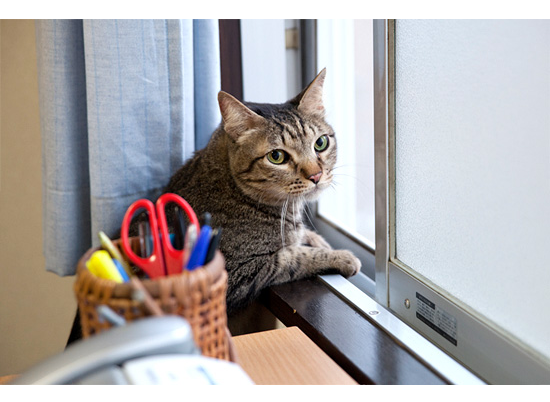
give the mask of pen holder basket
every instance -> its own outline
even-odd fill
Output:
[[[226,302],[227,276],[223,255],[217,250],[213,260],[204,266],[191,271],[185,271],[179,274],[141,280],[141,284],[164,314],[180,315],[188,321],[192,329],[195,343],[200,348],[202,355],[236,362],[235,351],[227,325]],[[74,288],[79,310],[83,337],[85,338],[110,328],[111,324],[98,316],[97,307],[105,304],[128,322],[153,314],[142,301],[132,297],[135,290],[130,283],[117,283],[113,281],[96,277],[85,267],[93,252],[101,248],[92,248],[85,253],[78,262],[76,279]],[[131,238],[131,245],[134,250],[139,249],[139,238]],[[113,240],[114,245],[124,254],[120,240]]]

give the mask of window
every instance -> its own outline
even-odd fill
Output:
[[[339,151],[339,162],[335,171],[334,187],[324,192],[318,204],[310,206],[311,223],[334,247],[351,249],[362,261],[362,274],[352,278],[353,283],[367,293],[374,294],[374,250],[375,246],[373,117],[372,92],[372,20],[253,20],[243,19],[241,21],[244,100],[260,102],[284,102],[299,93],[316,75],[322,68],[327,67],[327,76],[324,89],[324,101],[327,111],[327,119],[336,131]]]
[[[338,143],[338,162],[334,172],[333,186],[323,194],[317,204],[313,225],[334,247],[350,249],[362,262],[361,274],[349,279],[366,294],[375,295],[374,280],[375,276],[374,253],[376,240],[375,233],[374,149],[373,80],[373,20],[316,20],[315,33],[303,31],[302,35],[316,35],[316,54],[303,54],[304,58],[315,58],[316,71],[326,67],[327,73],[324,91],[324,101],[327,112],[327,120],[334,128]]]
[[[335,130],[338,141],[338,163],[334,173],[334,184],[333,191],[328,191],[321,197],[318,207],[318,214],[374,251],[375,245],[374,171],[374,142],[372,76],[372,20],[317,20],[317,69],[327,67],[327,76],[325,86],[324,100],[327,111],[327,120]]]
[[[326,282],[351,303],[380,311],[379,325],[390,332],[399,327],[395,336],[438,371],[438,361],[449,367],[458,362],[489,383],[545,383],[550,377],[550,315],[543,311],[550,301],[547,289],[550,277],[543,255],[550,241],[550,58],[550,21],[328,20],[278,21],[278,43],[283,43],[285,27],[298,27],[302,43],[315,40],[316,44],[299,50],[271,49],[264,37],[263,62],[274,66],[265,59],[275,54],[286,61],[284,78],[273,77],[271,84],[288,90],[283,99],[253,99],[260,101],[283,101],[298,92],[321,68],[326,67],[325,102],[329,121],[336,130],[340,152],[334,191],[327,191],[315,207],[313,225],[337,248],[351,249],[363,262],[362,274],[347,281]],[[433,358],[435,344],[455,359]],[[451,370],[467,381],[473,380],[455,365]],[[334,282],[342,282],[342,292]]]
[[[378,174],[384,179],[376,191],[386,198],[380,215],[385,234],[376,232],[385,247],[377,247],[377,298],[401,318],[490,383],[548,383],[550,376],[550,316],[544,308],[549,302],[550,270],[541,254],[550,244],[550,62],[547,51],[550,47],[550,21],[397,20],[375,22],[377,83],[385,82],[376,93],[381,97],[376,135],[377,145],[386,152],[379,156]]]

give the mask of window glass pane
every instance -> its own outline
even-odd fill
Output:
[[[287,65],[285,47],[285,20],[281,19],[264,20],[260,19],[243,19],[240,24],[241,34],[242,57],[243,91],[244,100],[251,102],[280,103],[290,99],[287,90]]]
[[[395,230],[396,257],[450,296],[550,358],[550,315],[544,310],[550,303],[550,271],[545,253],[550,243],[550,21],[519,20],[509,21],[397,20],[396,25],[396,136]]]
[[[334,127],[338,144],[338,162],[334,172],[334,185],[324,193],[318,204],[318,212],[323,217],[374,249],[375,238],[374,227],[374,172],[373,107],[372,20],[317,20],[317,64],[319,71],[326,66],[327,72],[324,93],[324,100],[327,111],[327,121]]]

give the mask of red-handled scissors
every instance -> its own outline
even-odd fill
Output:
[[[135,201],[127,210],[122,223],[121,236],[123,249],[129,259],[146,273],[150,278],[179,273],[183,270],[184,250],[177,250],[172,246],[169,235],[165,211],[166,204],[172,202],[178,205],[187,215],[191,224],[195,226],[199,234],[200,228],[198,220],[195,213],[189,204],[181,197],[176,194],[171,193],[167,193],[160,196],[156,203],[156,210],[154,205],[150,200],[142,199]],[[141,209],[145,209],[147,213],[153,242],[153,249],[151,254],[147,257],[141,257],[136,255],[130,246],[129,237],[129,230],[130,224],[135,213]]]

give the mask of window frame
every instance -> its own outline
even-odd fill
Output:
[[[427,384],[482,383],[479,379],[399,319],[384,306],[369,296],[375,293],[374,282],[366,275],[361,273],[348,280],[339,275],[326,275],[307,280],[274,286],[262,292],[261,301],[286,326],[296,325],[360,383],[391,384]],[[377,257],[373,251],[323,218],[314,218],[315,229],[324,234],[333,247],[350,249],[362,260],[363,266],[374,272]],[[307,36],[307,30],[315,27],[315,21],[301,20],[299,25],[302,49],[316,49],[311,44],[311,36]],[[302,62],[302,78],[306,86],[317,74],[316,58],[310,55],[309,62]],[[316,205],[312,205],[313,215],[317,215]],[[244,88],[248,77],[242,77]]]
[[[547,383],[550,376],[550,368],[536,357],[536,352],[529,350],[500,329],[490,324],[480,315],[449,295],[445,295],[432,283],[396,258],[395,231],[395,162],[396,158],[395,141],[395,92],[395,20],[374,20],[375,126],[376,240],[376,286],[375,299],[412,328],[489,383],[500,384],[530,384]],[[419,319],[416,315],[418,294],[424,296],[436,306],[454,317],[462,334],[467,334],[467,341],[454,345]]]
[[[414,331],[409,331],[391,310],[389,300],[389,271],[387,263],[390,254],[394,249],[394,243],[387,234],[393,218],[393,198],[388,193],[388,180],[392,180],[394,171],[390,168],[388,150],[392,148],[393,135],[387,135],[395,129],[394,119],[394,88],[393,83],[394,59],[393,55],[394,37],[387,32],[394,27],[394,21],[373,20],[373,31],[375,42],[373,47],[374,55],[373,76],[375,148],[375,178],[376,250],[382,250],[379,254],[369,246],[318,213],[317,201],[311,205],[313,227],[335,248],[349,249],[362,261],[362,272],[346,280],[339,276],[319,276],[321,281],[343,300],[367,314],[374,312],[385,330],[393,334],[408,348],[418,353],[425,353],[426,363],[446,378],[459,383],[475,383],[480,379],[434,350],[424,336]],[[310,45],[301,48],[303,87],[315,78],[318,68],[316,64],[316,27],[315,20],[306,25],[303,21],[300,27],[302,42]],[[356,290],[363,292],[366,296],[359,294]]]
[[[311,222],[315,230],[319,233],[336,249],[347,249],[353,252],[362,263],[361,272],[353,277],[348,279],[357,287],[367,294],[373,296],[375,293],[375,250],[338,226],[318,213],[318,204],[316,202],[309,205],[312,213]],[[302,87],[308,85],[318,74],[319,66],[317,66],[317,25],[316,20],[300,20],[300,28],[302,76]]]

